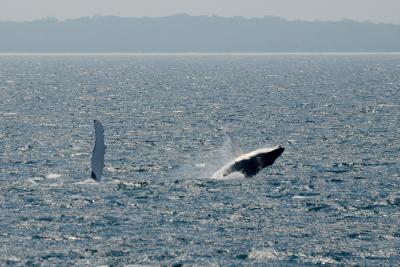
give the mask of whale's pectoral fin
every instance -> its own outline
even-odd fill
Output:
[[[91,174],[91,178],[97,181],[100,181],[103,171],[104,166],[105,168],[104,162],[104,158],[106,147],[104,143],[104,129],[100,121],[98,120],[94,120],[95,136],[95,144],[92,155],[91,162],[91,166],[92,170]]]

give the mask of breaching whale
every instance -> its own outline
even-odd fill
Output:
[[[226,164],[221,168],[214,173],[211,177],[213,179],[225,179],[242,178],[246,178],[251,177],[255,175],[261,170],[266,167],[272,165],[275,161],[283,152],[284,148],[280,146],[274,146],[274,147],[258,149],[248,153],[242,155],[235,158],[231,161]]]
[[[105,151],[106,147],[104,143],[104,129],[100,121],[98,120],[94,120],[95,136],[95,144],[92,155],[91,162],[91,169],[92,167],[91,178],[92,178],[97,181],[101,181],[101,177],[103,172],[104,164],[104,159]]]

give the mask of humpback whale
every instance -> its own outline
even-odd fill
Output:
[[[211,177],[213,179],[221,179],[244,178],[248,178],[256,175],[259,171],[268,166],[272,165],[277,158],[284,152],[284,148],[280,146],[274,146],[274,147],[258,149],[242,155],[235,158],[231,161],[226,164],[221,168],[214,173]]]
[[[98,120],[94,120],[95,136],[95,144],[92,155],[91,162],[91,166],[92,170],[91,174],[91,178],[97,181],[101,181],[101,177],[103,172],[104,164],[104,159],[105,151],[106,147],[104,143],[104,129],[100,121]]]

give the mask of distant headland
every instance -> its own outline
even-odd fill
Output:
[[[0,21],[0,53],[221,53],[328,52],[400,52],[400,25],[388,24],[378,24],[367,22],[358,22],[347,20],[334,22],[312,21],[290,21],[276,17],[253,18],[208,16],[193,16],[181,14],[171,16],[155,18],[144,17],[140,18],[129,18],[110,16],[103,16],[87,17],[62,21],[52,18],[27,22],[16,22]]]

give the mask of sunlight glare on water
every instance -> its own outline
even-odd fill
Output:
[[[0,265],[118,265],[131,264],[266,265],[396,265],[400,260],[399,130],[400,98],[400,55],[184,55],[142,56],[138,55],[0,56],[0,222],[1,226]],[[263,146],[282,145],[286,150],[272,166],[265,169],[252,179],[224,181],[206,179],[233,156],[226,144],[224,130],[226,126],[244,153]],[[94,143],[93,119],[98,119],[104,124],[106,145],[105,166],[101,184],[84,182],[90,177],[90,159]]]

